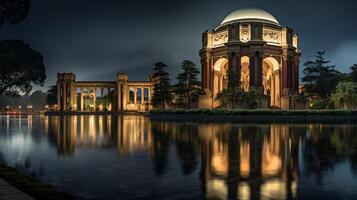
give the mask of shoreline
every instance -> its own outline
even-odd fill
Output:
[[[56,190],[54,186],[44,183],[43,183],[36,179],[17,170],[16,168],[10,167],[0,163],[0,179],[4,180],[14,187],[35,199],[46,200],[71,200],[78,199],[68,193]]]
[[[209,110],[199,109],[197,110],[155,110],[150,112],[146,116],[153,120],[160,121],[171,121],[182,122],[186,121],[191,122],[222,122],[249,123],[353,123],[357,122],[357,110],[292,110],[288,111],[282,110]]]
[[[49,112],[45,112],[44,115],[47,116],[62,116],[79,115],[143,115],[146,113],[136,111],[118,112],[83,112],[71,111],[63,112],[55,111],[51,111]]]
[[[214,115],[201,114],[193,115],[187,115],[179,114],[175,115],[165,114],[151,114],[147,116],[147,117],[155,121],[183,122],[194,122],[213,123],[217,122],[222,123],[343,123],[348,124],[357,122],[357,116],[338,116],[328,115],[330,116],[322,115],[299,116],[297,115],[293,116],[273,115],[252,115],[236,116]]]

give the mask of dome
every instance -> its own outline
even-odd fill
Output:
[[[227,16],[225,18],[221,23],[220,26],[235,22],[247,22],[252,21],[263,22],[272,24],[280,26],[280,25],[276,18],[268,12],[264,10],[260,9],[240,9],[231,13]]]

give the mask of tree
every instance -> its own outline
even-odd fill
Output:
[[[30,7],[31,1],[32,0],[0,0],[0,25],[4,24],[5,22],[9,22],[14,25],[15,24],[17,24],[25,19],[28,15]]]
[[[244,98],[245,102],[250,109],[254,109],[258,107],[261,99],[262,97],[262,90],[252,87],[248,89],[250,90],[244,93]]]
[[[165,105],[166,103],[170,103],[172,99],[172,95],[170,85],[170,79],[168,78],[169,74],[165,71],[167,67],[168,66],[163,63],[159,62],[154,65],[153,71],[154,69],[153,79],[155,80],[154,91],[152,101],[154,105],[162,105],[162,109],[165,109]]]
[[[351,68],[351,74],[350,74],[352,82],[353,82],[357,83],[357,64],[354,64]]]
[[[315,55],[315,60],[310,60],[304,63],[305,68],[303,71],[304,76],[302,79],[305,84],[304,85],[305,94],[311,99],[329,99],[332,92],[335,88],[337,84],[343,77],[342,73],[341,73],[334,69],[334,66],[328,65],[330,61],[324,59],[325,52],[321,51]]]
[[[53,105],[57,104],[57,85],[53,85],[49,87],[51,88],[48,90],[47,90],[46,94],[47,93],[46,103],[49,105]]]
[[[356,83],[352,82],[341,82],[336,86],[336,90],[332,93],[331,98],[336,107],[348,109],[348,108],[351,109],[357,102],[357,97],[356,90],[357,86]]]
[[[176,93],[187,106],[187,109],[190,109],[191,105],[192,102],[196,102],[199,101],[199,96],[202,92],[201,83],[198,79],[198,78],[199,71],[196,66],[193,62],[188,60],[184,60],[180,68],[184,71],[177,76],[178,82],[176,86]]]
[[[242,101],[243,99],[244,93],[241,88],[240,86],[240,82],[238,78],[238,76],[235,70],[229,68],[227,72],[228,80],[227,88],[226,88],[219,93],[217,94],[217,98],[221,103],[223,105],[230,105],[233,109],[235,108],[237,103]]]
[[[4,40],[0,42],[0,95],[9,94],[28,94],[32,88],[32,84],[38,85],[42,86],[46,78],[45,71],[45,67],[43,61],[43,57],[39,53],[34,50],[27,44],[20,40]]]

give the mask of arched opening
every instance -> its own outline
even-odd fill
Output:
[[[241,59],[241,76],[240,80],[241,84],[241,88],[245,91],[248,91],[249,89],[249,82],[250,78],[249,71],[249,57],[247,56],[242,56]]]
[[[219,58],[215,63],[213,68],[214,70],[214,75],[212,89],[214,97],[215,96],[225,88],[227,87],[228,79],[227,75],[228,65],[228,60],[225,58]]]
[[[279,106],[280,92],[280,65],[278,61],[274,58],[272,57],[268,57],[264,59],[263,58],[263,63],[262,70],[263,68],[262,80],[264,92],[264,94],[269,96],[270,98],[270,105],[273,106]]]
[[[129,102],[130,104],[134,104],[135,98],[135,90],[132,88],[130,88],[129,91]]]
[[[144,103],[148,103],[149,101],[149,89],[148,88],[144,88],[143,91],[144,99]]]
[[[136,93],[136,100],[137,104],[142,104],[143,103],[142,100],[142,89],[141,88],[137,88]]]

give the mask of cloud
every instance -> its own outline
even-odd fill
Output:
[[[354,64],[357,64],[357,41],[351,40],[347,41],[345,41],[341,42],[331,54],[331,63],[335,65],[337,69],[343,72],[348,72],[350,67]]]

